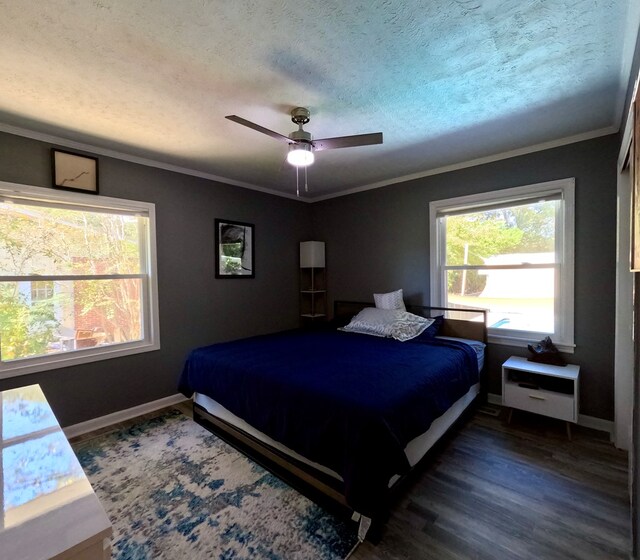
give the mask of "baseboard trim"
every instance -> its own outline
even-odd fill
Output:
[[[578,419],[578,425],[597,430],[605,432],[609,434],[611,440],[613,441],[614,430],[615,426],[614,422],[599,418],[585,415],[579,414]]]
[[[605,432],[609,434],[610,439],[613,439],[614,429],[615,426],[613,421],[603,419],[586,415],[579,414],[578,419],[578,425],[592,429]],[[501,395],[489,393],[487,396],[487,400],[489,404],[502,406],[502,397]]]
[[[67,438],[71,438],[124,421],[161,409],[165,407],[174,405],[180,402],[187,400],[183,394],[175,394],[173,395],[126,409],[63,428],[63,430]]]

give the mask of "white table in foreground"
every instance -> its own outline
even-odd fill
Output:
[[[510,408],[509,422],[513,408],[519,409],[567,421],[567,436],[571,439],[570,423],[577,423],[578,419],[579,393],[579,381],[580,367],[576,365],[557,366],[529,361],[525,358],[511,356],[502,366],[502,389],[503,405]]]
[[[0,392],[0,449],[2,456],[0,478],[0,560],[106,560],[110,558],[111,524],[55,417],[39,385],[31,386]]]

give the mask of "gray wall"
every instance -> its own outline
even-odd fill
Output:
[[[550,150],[337,198],[313,204],[314,238],[326,241],[330,299],[372,301],[372,293],[404,288],[406,300],[413,304],[429,304],[429,226],[428,203],[435,200],[570,177],[576,178],[575,311],[575,354],[566,356],[569,362],[581,364],[581,413],[613,420],[613,376],[616,208],[616,162],[619,140],[617,134]],[[490,393],[500,393],[500,364],[511,355],[527,355],[524,348],[491,345],[488,350],[487,367]]]
[[[156,204],[161,350],[9,379],[0,381],[0,390],[40,382],[62,425],[69,425],[174,394],[184,359],[190,349],[215,342],[296,327],[298,323],[298,242],[311,238],[311,210],[308,204],[193,177],[100,156],[100,195],[151,202]],[[238,280],[214,279],[214,221],[216,217],[255,223],[256,278]],[[51,185],[49,144],[0,132],[0,180],[44,187]]]
[[[330,298],[370,300],[372,292],[403,288],[410,304],[429,304],[429,243],[428,202],[433,200],[569,177],[576,177],[576,235],[575,328],[576,352],[567,359],[582,366],[581,413],[612,420],[613,416],[613,358],[615,250],[616,159],[619,139],[616,135],[325,201],[310,205],[227,185],[100,156],[101,194],[156,203],[161,336],[162,350],[0,381],[0,390],[40,382],[64,426],[69,425],[176,393],[176,383],[184,358],[191,348],[214,342],[293,327],[298,324],[298,241],[314,238],[326,241]],[[256,280],[218,280],[214,278],[213,243],[213,220],[217,216],[256,224]],[[0,180],[46,187],[50,185],[49,144],[12,135],[0,134]],[[525,355],[524,349],[494,345],[488,350],[489,391],[500,393],[500,364],[510,355]]]

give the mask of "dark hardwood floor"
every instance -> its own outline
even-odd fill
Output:
[[[573,429],[573,441],[568,441],[563,423],[523,412],[515,412],[510,426],[506,425],[506,410],[497,418],[478,413],[451,433],[400,494],[378,544],[365,542],[351,555],[351,560],[612,560],[629,558],[630,538],[627,455],[610,444],[603,433],[580,428]],[[139,418],[73,439],[78,441],[130,425]],[[191,404],[185,402],[174,407],[191,417]],[[157,411],[144,417],[154,417]]]
[[[378,545],[365,542],[354,553],[352,560],[394,560],[398,559],[451,560],[484,559],[515,560],[624,559],[630,555],[630,530],[626,453],[617,450],[598,432],[575,428],[573,441],[568,441],[563,423],[522,412],[514,412],[512,425],[506,426],[504,410],[499,419],[478,413],[448,438],[445,444],[424,467],[396,504]]]

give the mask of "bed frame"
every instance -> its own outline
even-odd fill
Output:
[[[354,512],[348,505],[342,490],[340,481],[262,442],[246,432],[211,414],[201,406],[194,402],[193,407],[194,420],[233,446],[299,491],[329,511],[344,517],[351,516]],[[487,338],[486,319],[486,311],[479,309],[448,308],[423,306],[407,306],[407,311],[426,317],[445,315],[440,335],[478,340],[486,343]],[[406,484],[430,459],[445,439],[446,435],[440,439],[412,469],[389,488],[385,501],[374,515],[371,530],[367,533],[367,538],[375,541],[380,535],[380,531],[388,516],[389,508],[400,491]],[[364,302],[334,301],[334,316],[331,323],[334,327],[346,325],[352,317],[364,308],[373,307],[374,303]],[[467,416],[467,411],[475,407],[470,406],[450,428],[448,432]],[[481,389],[480,400],[484,393]]]
[[[425,317],[444,315],[444,322],[439,334],[446,336],[465,338],[487,343],[486,310],[480,309],[407,305],[407,311],[411,313]],[[374,303],[362,302],[355,302],[336,300],[334,306],[333,323],[337,326],[345,326],[353,316],[366,307],[375,307]]]

